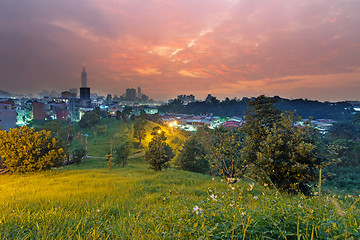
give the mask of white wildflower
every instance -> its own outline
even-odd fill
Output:
[[[242,212],[241,215],[244,216],[246,215],[246,212]]]
[[[202,209],[197,206],[196,205],[193,209],[193,210],[197,216],[199,213],[202,213]]]
[[[217,196],[213,194],[209,196],[211,197],[210,198],[215,201],[217,201]]]
[[[100,209],[95,210],[98,212],[100,212]]]
[[[258,198],[258,196],[254,196],[254,199],[257,200]]]

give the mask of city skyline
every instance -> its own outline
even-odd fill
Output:
[[[204,99],[209,93],[220,99],[226,97],[249,97],[264,94],[270,96],[276,95],[287,98],[305,98],[323,101],[360,100],[360,26],[359,5],[356,0],[312,1],[288,1],[284,0],[268,1],[233,0],[195,1],[185,0],[115,1],[107,0],[101,1],[69,0],[45,2],[40,0],[16,1],[5,0],[0,3],[0,76],[1,90],[13,93],[39,93],[42,89],[61,91],[80,87],[82,64],[86,62],[87,84],[91,91],[104,95],[108,93],[119,96],[128,88],[141,86],[146,94],[157,100],[167,100],[181,94],[193,94],[199,99]]]

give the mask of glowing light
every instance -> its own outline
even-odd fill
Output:
[[[162,133],[161,132],[161,130],[158,130],[158,134]]]

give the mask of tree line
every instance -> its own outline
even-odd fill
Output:
[[[243,116],[245,113],[252,99],[246,98],[239,99],[235,98],[231,99],[227,98],[222,101],[218,100],[214,96],[204,101],[198,101],[184,105],[182,101],[177,99],[168,104],[163,105],[159,108],[159,112],[164,113],[194,114],[206,114],[211,113],[217,116],[225,117],[238,116]],[[275,106],[282,111],[296,111],[299,116],[306,119],[310,117],[317,119],[324,119],[345,120],[351,118],[351,116],[355,111],[351,104],[346,102],[338,102],[334,103],[317,101],[305,99],[295,99],[291,100],[276,96],[271,98],[276,101]]]

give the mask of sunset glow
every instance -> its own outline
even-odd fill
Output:
[[[271,96],[277,95],[290,98],[304,98],[335,101],[340,100],[360,100],[360,4],[357,0],[267,1],[239,0],[137,0],[104,0],[100,1],[90,0],[19,1],[5,0],[0,2],[0,89],[15,93],[37,93],[44,89],[62,91],[80,87],[80,72],[85,61],[88,75],[88,84],[94,93],[122,95],[126,88],[139,87],[152,98],[166,100],[180,94],[192,94],[202,99],[211,94],[219,98],[253,96],[264,94]]]

